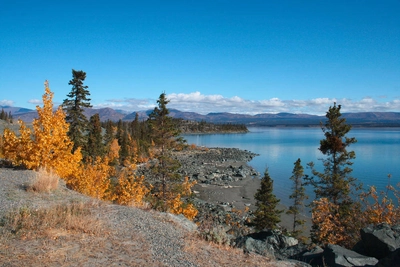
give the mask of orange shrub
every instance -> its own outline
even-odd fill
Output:
[[[326,198],[321,198],[321,199],[313,201],[312,216],[313,228],[311,231],[311,235],[313,242],[327,244],[337,244],[343,242],[346,237],[345,228],[340,219],[339,210],[339,206],[332,203]]]
[[[36,107],[38,114],[38,119],[34,119],[33,124],[33,131],[26,127],[24,123],[20,121],[19,137],[13,132],[7,129],[4,131],[3,142],[4,157],[16,165],[22,165],[30,169],[37,169],[42,166],[48,171],[52,169],[61,177],[65,178],[76,172],[82,157],[79,149],[72,154],[73,144],[67,135],[69,126],[65,119],[65,114],[60,106],[55,113],[53,110],[53,94],[50,90],[46,81],[45,93],[42,98],[43,100],[43,108]]]
[[[107,156],[103,158],[97,157],[94,161],[89,158],[87,163],[81,164],[75,174],[69,176],[68,185],[74,190],[86,195],[100,199],[111,199],[110,192],[111,183],[110,178],[114,173],[115,169],[109,165],[109,159]]]
[[[118,175],[118,184],[116,188],[114,193],[115,195],[115,199],[118,204],[127,205],[142,205],[144,197],[150,192],[151,187],[146,185],[144,181],[144,176],[137,177],[133,174],[136,167],[133,163],[120,171]]]
[[[389,196],[390,191],[399,202],[399,192],[393,186],[387,185],[387,191],[378,193],[375,186],[370,186],[368,191],[364,193],[360,196],[363,203],[364,203],[365,207],[363,215],[365,220],[367,224],[373,224],[386,223],[392,225],[400,223],[400,210],[399,206],[394,204],[392,199]]]

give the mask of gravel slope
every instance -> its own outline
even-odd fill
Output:
[[[67,189],[64,184],[60,183],[59,188],[51,193],[37,193],[25,191],[26,186],[35,176],[35,172],[0,168],[0,217],[9,211],[21,207],[39,209],[62,203],[77,201],[92,203],[92,214],[101,226],[101,231],[96,234],[81,232],[67,231],[63,229],[48,229],[46,237],[33,235],[31,238],[21,238],[16,236],[10,238],[0,237],[0,266],[296,266],[296,263],[271,261],[264,257],[252,254],[248,255],[236,249],[215,246],[197,238],[196,234],[187,230],[168,215],[152,211],[148,211],[132,207],[120,206],[94,200]]]

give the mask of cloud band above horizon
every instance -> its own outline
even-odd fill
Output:
[[[188,112],[195,112],[203,115],[213,112],[225,112],[252,115],[266,113],[279,113],[283,112],[299,114],[304,114],[323,115],[334,102],[342,106],[342,112],[400,112],[400,99],[394,99],[390,101],[383,101],[387,98],[383,96],[378,100],[370,97],[365,97],[360,100],[355,100],[344,98],[339,99],[333,98],[319,98],[304,100],[284,100],[277,98],[273,98],[262,100],[254,100],[244,99],[238,96],[226,97],[217,94],[213,95],[204,95],[197,91],[188,94],[182,93],[176,93],[166,94],[169,101],[168,108]],[[99,104],[94,103],[93,108],[103,108],[107,107],[120,110],[124,110],[128,112],[140,111],[152,109],[156,106],[156,99],[147,99],[125,98],[123,99],[111,99]],[[5,99],[0,101],[0,106],[14,106],[14,101]],[[41,104],[41,100],[33,99],[28,101],[29,104]]]
[[[306,100],[282,100],[278,98],[274,98],[263,100],[250,100],[235,96],[229,98],[218,94],[212,95],[204,95],[197,91],[188,94],[182,93],[175,93],[167,94],[167,98],[170,102],[168,108],[182,111],[206,114],[213,112],[225,112],[252,115],[264,113],[274,113],[287,112],[289,113],[322,115],[326,113],[327,109],[335,103],[342,105],[342,112],[395,112],[400,110],[400,100],[396,99],[389,101],[379,101],[369,97],[366,97],[358,101],[344,98],[340,99],[332,98],[318,98]],[[131,111],[147,110],[155,107],[156,103],[156,99],[142,99],[129,98],[125,99],[113,99],[101,104],[95,106],[96,108],[107,107]]]

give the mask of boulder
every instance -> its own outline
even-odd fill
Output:
[[[311,264],[313,266],[324,266],[323,254],[324,252],[323,248],[317,246],[308,251],[304,253],[303,253],[299,259],[304,262]]]
[[[323,255],[324,260],[327,265],[332,267],[355,266],[374,266],[378,263],[378,259],[371,257],[365,256],[357,253],[351,250],[335,245],[329,244],[325,249]]]
[[[306,251],[306,247],[299,244],[298,240],[292,237],[286,236],[282,234],[279,230],[269,230],[250,234],[237,240],[237,246],[242,248],[246,251],[253,252],[263,255],[268,255],[268,257],[273,257],[277,259],[284,259],[291,258],[296,260],[300,258],[299,256]]]
[[[307,245],[306,245],[302,243],[298,243],[298,244],[282,249],[279,250],[277,254],[276,252],[276,257],[279,259],[285,259],[301,260],[303,259],[302,254],[303,256],[303,253],[307,252]]]
[[[257,233],[250,234],[251,237],[258,240],[264,241],[274,246],[275,249],[281,249],[286,248],[297,245],[298,244],[298,240],[292,237],[287,236],[283,235],[281,231],[277,230],[269,230],[267,231],[261,231]]]
[[[283,246],[285,248],[295,246],[299,244],[299,242],[296,238],[288,236],[282,235],[280,236],[280,240],[281,246]]]
[[[251,252],[253,252],[267,257],[273,259],[275,259],[275,252],[274,247],[270,244],[267,243],[260,240],[257,240],[250,237],[247,237],[244,242],[243,247],[244,251]]]
[[[391,226],[387,224],[383,223],[378,225],[373,226],[369,226],[361,230],[361,237],[363,244],[363,248],[366,255],[374,257],[380,259],[387,257],[393,252],[400,248],[400,225],[395,226]]]
[[[400,249],[397,249],[397,250],[393,252],[387,257],[380,260],[377,266],[380,267],[400,267]]]

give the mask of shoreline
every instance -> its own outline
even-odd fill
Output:
[[[261,174],[247,163],[258,154],[246,150],[242,150],[235,148],[226,148],[215,147],[198,150],[194,150],[176,153],[175,157],[183,164],[179,171],[183,175],[187,176],[192,180],[198,181],[192,189],[196,196],[200,200],[217,206],[226,211],[234,209],[243,211],[247,206],[251,211],[255,211],[255,202],[254,195],[260,186]],[[293,215],[289,215],[285,213],[288,207],[282,204],[278,204],[277,208],[284,211],[281,215],[281,221],[279,225],[284,228],[291,230],[293,226]],[[309,232],[311,228],[311,218],[303,215],[302,219],[306,220],[304,235],[309,237]]]
[[[228,185],[213,185],[197,184],[192,188],[195,193],[197,198],[208,203],[223,207],[226,210],[236,209],[243,211],[247,206],[252,211],[256,210],[254,195],[260,186],[261,179],[257,178],[249,178],[238,182],[234,182]],[[279,203],[276,208],[283,211],[280,217],[281,219],[280,226],[291,231],[293,224],[293,215],[285,214],[288,209],[286,205]],[[310,232],[312,223],[311,222],[311,217],[300,215],[301,219],[306,221],[305,225],[305,229],[302,234],[308,237]]]

